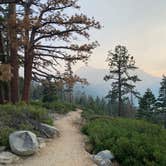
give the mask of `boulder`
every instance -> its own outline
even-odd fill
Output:
[[[92,158],[96,165],[97,163],[97,166],[111,166],[112,164],[111,160],[107,159],[103,159],[102,157],[96,155],[95,154]]]
[[[43,133],[44,133],[47,138],[53,138],[55,136],[59,136],[60,134],[59,130],[56,128],[52,126],[42,123],[41,124],[40,126]]]
[[[99,166],[111,166],[112,164],[111,160],[115,159],[114,158],[113,154],[108,150],[103,150],[105,151],[102,151],[98,153],[92,157],[93,161]]]
[[[98,166],[111,166],[112,164],[111,160],[105,159],[103,159],[100,163],[100,165]]]
[[[0,155],[0,164],[10,164],[14,163],[19,160],[19,157],[10,152],[1,152]]]
[[[97,156],[101,157],[103,159],[113,160],[114,159],[114,155],[108,150],[103,150],[105,151],[102,151],[98,153],[97,152]]]
[[[12,152],[19,155],[24,156],[32,155],[33,154],[37,151],[38,147],[39,147],[37,138],[35,134],[29,131],[18,131],[11,133],[9,137],[9,141],[10,147]]]

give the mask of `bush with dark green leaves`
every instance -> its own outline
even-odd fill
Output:
[[[108,149],[112,151],[115,155],[116,159],[121,165],[126,166],[166,166],[166,130],[159,126],[142,120],[128,119],[116,118],[112,119],[108,118],[101,118],[97,119],[94,119],[88,122],[81,130],[89,137],[90,142],[93,146],[93,152],[96,153],[102,150]]]
[[[53,124],[53,121],[49,115],[47,110],[46,109],[39,106],[30,105],[22,104],[24,103],[16,105],[8,104],[4,105],[0,105],[0,145],[8,146],[8,137],[11,132],[18,130],[29,130],[37,134],[38,135],[40,135],[39,131],[37,129],[34,125],[34,124],[45,123],[51,125]]]

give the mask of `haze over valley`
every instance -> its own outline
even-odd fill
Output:
[[[108,73],[108,70],[103,68],[100,69],[89,66],[85,66],[80,68],[75,72],[75,73],[82,78],[86,78],[89,83],[89,85],[88,86],[76,85],[75,90],[82,90],[80,91],[87,93],[85,94],[91,95],[95,97],[97,96],[101,97],[105,97],[110,89],[111,89],[110,82],[110,81],[107,82],[103,80],[104,76]],[[158,97],[158,93],[160,85],[161,79],[160,77],[155,76],[151,75],[140,69],[139,69],[134,72],[139,76],[139,78],[143,81],[137,82],[136,88],[141,94],[142,95],[147,89],[148,88],[152,89],[153,92],[156,97]]]

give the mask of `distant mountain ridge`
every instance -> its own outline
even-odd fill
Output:
[[[103,80],[104,76],[108,73],[108,70],[106,69],[101,69],[95,68],[88,66],[84,66],[86,67],[82,67],[75,72],[77,75],[83,78],[86,78],[90,84],[89,86],[83,88],[79,85],[77,85],[75,89],[79,90],[78,89],[87,94],[95,97],[96,96],[102,97],[106,96],[111,87],[109,82],[110,81],[106,82]],[[142,70],[139,69],[135,71],[135,72],[142,81],[138,82],[137,85],[137,89],[142,95],[146,90],[148,88],[152,89],[152,90],[156,97],[158,96],[159,87],[160,87],[161,78],[153,76],[147,73]]]

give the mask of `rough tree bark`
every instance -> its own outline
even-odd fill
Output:
[[[24,85],[23,90],[22,101],[25,101],[23,102],[28,103],[29,101],[30,91],[32,76],[32,69],[33,57],[33,53],[31,50],[30,52],[31,48],[29,36],[29,13],[30,11],[29,6],[24,6],[25,8],[24,22],[25,30],[24,49],[25,53],[24,68]]]
[[[12,70],[11,87],[10,86],[11,92],[11,102],[15,104],[16,103],[19,101],[19,95],[18,91],[19,85],[19,73],[18,75],[19,67],[19,62],[17,52],[17,48],[16,31],[16,5],[14,4],[10,4],[9,7],[9,13],[8,18],[9,18],[8,22],[9,30],[9,37],[10,53],[10,62]]]
[[[33,60],[32,57],[28,56],[30,55],[25,54],[25,58],[24,69],[24,85],[23,90],[22,101],[26,102],[27,104],[29,101],[30,91],[32,76],[32,64]]]
[[[3,92],[2,82],[0,80],[0,104],[3,104],[4,103]],[[3,51],[2,37],[2,36],[0,31],[0,56],[2,61],[3,59],[3,55],[4,49]],[[0,74],[1,74],[1,73],[0,72]]]

